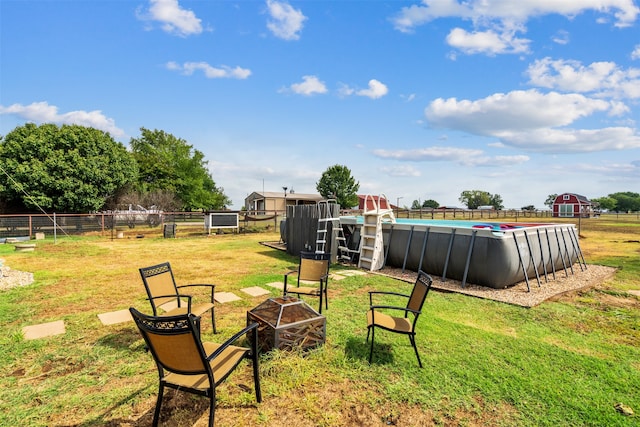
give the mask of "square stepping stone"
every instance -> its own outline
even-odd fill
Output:
[[[234,301],[241,300],[241,298],[234,294],[230,292],[216,292],[214,298],[216,302],[221,303],[226,303]]]
[[[636,296],[640,297],[640,290],[628,290],[630,291],[626,291],[629,293]]]
[[[163,311],[167,312],[174,309],[178,307],[178,304],[176,300],[173,300],[158,306],[159,309],[160,307]],[[184,302],[187,303],[188,303],[185,298]]]
[[[241,289],[244,292],[254,297],[270,294],[270,291],[267,290],[258,286],[253,286],[255,287],[252,287]]]
[[[65,328],[64,321],[60,320],[58,321],[23,327],[23,335],[26,340],[30,340],[63,334],[65,333]]]
[[[340,274],[346,276],[362,275],[366,275],[367,274],[365,271],[359,270],[346,270],[344,271],[340,271]]]
[[[271,283],[267,283],[266,286],[270,286],[270,287],[282,290],[284,289],[284,284],[281,282],[269,282]]]
[[[346,276],[339,274],[335,274],[333,273],[329,275],[332,280],[342,280],[346,278]]]
[[[127,322],[133,320],[130,313],[127,309],[117,311],[98,314],[98,318],[99,318],[103,325],[109,325]]]

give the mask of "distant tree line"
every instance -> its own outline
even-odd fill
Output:
[[[111,209],[130,204],[167,210],[221,209],[230,203],[222,188],[216,185],[208,169],[204,155],[183,140],[160,130],[141,129],[141,136],[130,140],[131,151],[108,134],[98,129],[76,125],[34,124],[30,123],[14,129],[5,136],[0,136],[0,212],[56,212],[79,213]]]
[[[604,197],[596,198],[589,200],[594,204],[595,208],[612,212],[633,212],[640,211],[640,194],[633,192],[617,192]],[[502,197],[499,195],[480,190],[465,190],[460,194],[459,201],[465,205],[467,209],[477,209],[484,206],[489,206],[496,210],[504,209]],[[439,203],[434,200],[430,199],[422,203],[418,200],[414,200],[410,209],[431,208],[436,208],[440,207]],[[544,205],[551,209],[558,194],[550,194],[545,201]],[[520,208],[524,211],[536,211],[535,205],[527,205]]]

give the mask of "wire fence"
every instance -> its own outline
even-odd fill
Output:
[[[183,235],[254,231],[258,229],[278,229],[280,221],[283,217],[283,212],[255,212],[250,215],[237,211],[222,211],[228,214],[238,214],[238,227],[218,227],[213,215],[221,212],[188,212],[132,213],[120,211],[90,214],[8,214],[0,215],[0,240],[4,241],[8,238],[27,239],[35,239],[53,236],[58,237],[88,235],[94,235],[110,238],[121,238],[127,235],[156,234],[174,238],[178,232]]]

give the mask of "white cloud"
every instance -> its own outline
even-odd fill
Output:
[[[388,94],[388,89],[386,85],[375,79],[371,79],[368,83],[368,89],[363,89],[357,90],[352,88],[345,84],[340,84],[338,91],[339,95],[345,97],[353,95],[368,97],[372,99],[377,99],[382,97]]]
[[[417,177],[421,176],[421,172],[413,167],[409,165],[398,165],[394,166],[386,166],[379,169],[383,174],[394,177]]]
[[[181,8],[177,0],[149,0],[150,5],[147,12],[139,14],[139,19],[151,21],[157,21],[161,23],[161,28],[168,33],[184,37],[194,34],[198,34],[203,31],[200,18],[199,20],[193,11]]]
[[[633,0],[558,0],[554,1],[526,0],[469,0],[461,2],[454,0],[422,0],[421,5],[415,5],[404,7],[391,20],[397,30],[404,32],[410,32],[416,27],[439,18],[448,18],[455,17],[472,21],[476,24],[482,24],[489,21],[514,22],[524,23],[532,17],[554,14],[564,15],[570,18],[586,11],[593,11],[606,15],[613,15],[616,20],[615,26],[624,27],[632,25],[640,13],[640,9],[635,5]]]
[[[470,149],[451,147],[433,146],[431,147],[408,150],[389,150],[379,149],[372,151],[376,157],[401,161],[432,162],[444,161],[457,163],[461,165],[470,166],[509,166],[522,163],[529,161],[529,157],[525,155],[505,156],[486,156],[483,151],[478,149]]]
[[[356,91],[356,95],[368,97],[372,99],[376,99],[380,98],[384,96],[388,93],[388,89],[386,85],[375,79],[371,79],[368,84],[368,88]]]
[[[324,83],[315,76],[307,75],[303,77],[303,82],[299,83],[295,83],[290,86],[289,90],[297,94],[308,96],[311,96],[317,94],[323,94],[327,92],[327,89]]]
[[[552,41],[556,43],[561,45],[565,45],[569,43],[570,39],[569,33],[564,30],[560,30],[552,37]]]
[[[611,108],[611,103],[602,100],[592,99],[579,94],[562,94],[555,92],[543,94],[534,89],[526,91],[513,91],[505,94],[499,93],[475,101],[439,98],[431,102],[424,112],[431,126],[438,128],[445,128],[456,129],[480,135],[493,136],[503,131],[513,129],[525,131],[542,127],[566,126],[578,119],[592,114],[599,111],[606,111]]]
[[[639,44],[635,46],[631,54],[631,59],[635,60],[640,59],[640,44]]]
[[[114,120],[105,116],[100,110],[88,111],[72,111],[61,114],[58,113],[58,107],[49,105],[47,102],[35,102],[29,105],[14,104],[6,107],[0,105],[0,114],[9,114],[17,116],[28,121],[31,121],[39,124],[43,123],[72,124],[95,128],[109,133],[115,137],[121,137],[126,134],[123,130],[115,126]]]
[[[304,21],[308,19],[300,10],[297,10],[287,3],[273,0],[267,0],[267,8],[271,19],[267,23],[267,27],[276,37],[288,40],[298,40],[300,36],[299,34],[302,30]]]
[[[553,60],[547,57],[536,61],[529,66],[526,73],[529,77],[529,84],[550,89],[588,93],[593,93],[597,96],[619,98],[640,98],[640,69],[636,68],[622,69],[613,62],[594,62],[587,66],[582,65],[579,61],[561,60]]]
[[[552,14],[558,14],[570,18],[584,12],[593,11],[608,17],[613,15],[616,27],[627,27],[633,24],[640,13],[640,9],[635,5],[633,0],[559,0],[555,1],[525,0],[468,0],[464,1],[454,0],[422,0],[421,4],[404,7],[390,19],[396,30],[409,33],[419,26],[440,18],[458,18],[471,22],[472,30],[454,28],[447,37],[447,43],[467,54],[475,54],[482,53],[492,55],[510,53],[509,54],[528,53],[530,40],[515,36],[526,31],[525,25],[530,18]],[[560,32],[553,40],[557,43],[567,43],[568,37]],[[456,59],[455,54],[450,54],[449,59]]]
[[[598,129],[560,129],[544,128],[532,130],[527,132],[505,131],[500,136],[502,141],[509,145],[537,152],[554,153],[578,153],[611,150],[624,150],[640,148],[640,135],[633,129],[626,127],[611,127]]]
[[[408,150],[393,150],[377,149],[373,151],[374,155],[381,158],[398,160],[403,161],[448,161],[459,162],[463,159],[482,155],[484,151],[477,149],[468,149],[449,147],[444,147],[434,146],[432,147]]]
[[[626,108],[619,103],[590,98],[577,94],[562,94],[555,92],[543,94],[535,90],[513,91],[506,94],[495,94],[477,101],[438,98],[425,109],[425,115],[431,127],[455,129],[477,135],[497,137],[504,144],[531,151],[551,153],[584,152],[630,149],[640,147],[640,136],[635,129],[628,127],[613,127],[601,129],[570,129],[564,128],[578,120],[599,112],[617,113]]]
[[[166,68],[173,71],[177,71],[181,72],[185,75],[191,75],[198,70],[202,71],[206,77],[211,79],[218,78],[225,78],[246,79],[251,75],[251,71],[237,66],[234,68],[224,65],[217,68],[212,66],[205,62],[186,62],[182,65],[172,61],[166,64]]]
[[[528,53],[530,40],[516,37],[514,31],[509,31],[497,32],[493,30],[468,32],[460,28],[454,28],[448,35],[446,40],[449,45],[460,50],[465,53],[470,54],[484,53],[491,56],[498,54],[513,53]]]

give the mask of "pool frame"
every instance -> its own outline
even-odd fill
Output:
[[[574,273],[573,266],[577,261],[581,270],[587,269],[574,224],[540,223],[502,223],[471,221],[416,220],[411,222],[403,221],[394,223],[383,223],[383,238],[385,250],[385,266],[394,267],[412,271],[422,270],[443,280],[451,279],[460,281],[463,288],[467,283],[499,289],[505,288],[524,281],[530,291],[530,280],[535,278],[539,286],[561,274],[567,276]],[[353,244],[357,244],[361,222],[357,217],[341,217],[341,224],[354,234]]]

